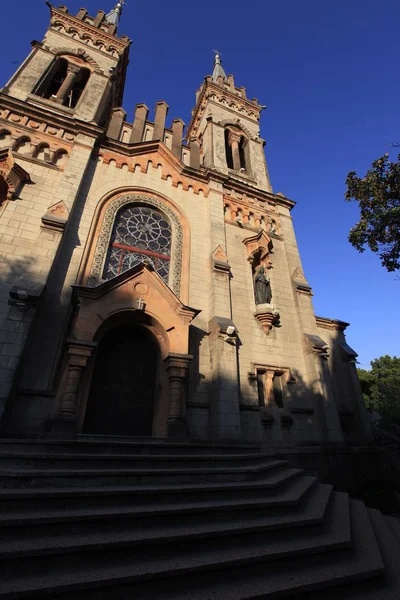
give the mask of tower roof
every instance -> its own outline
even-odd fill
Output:
[[[227,78],[226,74],[222,66],[221,60],[221,56],[219,52],[220,51],[215,51],[215,55],[214,68],[212,76],[212,80],[216,82],[218,81],[218,77],[222,76],[225,81]]]
[[[123,5],[125,4],[125,0],[118,0],[118,1],[115,7],[107,14],[105,18],[108,23],[113,25],[118,26],[121,14],[122,14]]]

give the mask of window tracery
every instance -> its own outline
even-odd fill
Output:
[[[171,255],[171,246],[172,232],[170,224],[159,211],[149,206],[131,205],[121,209],[116,216],[104,268],[103,279],[108,280],[145,261],[149,262],[164,281],[168,283]]]
[[[139,207],[148,207],[153,211],[159,212],[169,225],[171,233],[169,248],[169,254],[166,254],[166,246],[160,247],[165,253],[160,260],[166,260],[166,256],[170,257],[168,280],[164,279],[175,294],[180,298],[181,290],[183,240],[183,227],[176,213],[166,204],[157,198],[142,194],[132,193],[115,198],[106,208],[97,240],[87,283],[88,287],[95,287],[103,282],[106,272],[106,261],[112,243],[114,228],[118,214],[126,208]],[[144,253],[145,248],[139,248],[142,257],[140,262],[147,258],[151,264],[152,255]]]

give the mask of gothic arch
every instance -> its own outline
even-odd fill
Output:
[[[83,262],[82,271],[78,279],[89,287],[95,287],[103,282],[102,275],[116,215],[122,207],[137,203],[137,204],[151,206],[165,214],[172,228],[171,265],[169,277],[169,285],[173,292],[186,303],[188,296],[189,230],[187,219],[176,205],[169,200],[153,192],[144,189],[138,190],[126,189],[123,191],[110,193],[99,202],[92,228],[92,235],[87,247],[86,258]]]
[[[55,57],[60,57],[68,55],[73,56],[80,59],[85,61],[92,67],[95,72],[101,73],[103,71],[98,64],[92,56],[90,56],[87,52],[80,49],[75,50],[67,47],[62,47],[60,48],[52,48],[52,52],[54,53]]]
[[[219,121],[219,126],[220,125],[225,128],[227,127],[231,127],[239,129],[243,132],[243,135],[249,139],[253,139],[253,137],[249,130],[238,120],[235,122],[234,120],[230,119],[224,119],[226,120]]]

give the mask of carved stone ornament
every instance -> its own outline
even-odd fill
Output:
[[[63,231],[68,220],[69,216],[69,212],[66,206],[63,201],[61,201],[49,207],[45,215],[42,216],[42,226],[51,229],[59,231]]]
[[[273,247],[272,241],[271,240],[263,229],[256,234],[243,240],[247,250],[248,260],[252,265],[257,254],[261,251],[260,257],[260,264],[267,268],[271,268],[271,262],[268,257]]]
[[[8,187],[7,199],[15,199],[23,182],[31,182],[30,176],[22,167],[16,164],[10,149],[0,150],[0,175],[5,181]]]
[[[277,309],[270,304],[262,304],[257,306],[256,313],[255,311],[254,316],[260,324],[265,334],[268,335],[273,326],[279,325],[280,321],[280,315]]]
[[[305,333],[304,336],[306,352],[307,354],[312,353],[321,357],[321,359],[327,360],[329,357],[329,345],[321,338],[317,335],[313,334],[309,334]]]
[[[300,294],[304,294],[309,296],[313,296],[312,289],[299,267],[296,267],[292,275],[292,280],[297,292]]]
[[[171,267],[169,277],[168,285],[177,296],[180,296],[182,264],[183,234],[182,226],[176,214],[164,203],[156,198],[140,194],[133,193],[124,195],[117,198],[110,203],[106,210],[98,239],[89,277],[88,284],[89,287],[95,287],[103,283],[102,275],[115,219],[117,213],[121,207],[130,204],[146,205],[158,208],[162,212],[166,215],[170,222],[172,227]]]
[[[220,244],[212,254],[213,270],[220,273],[229,274],[230,272],[230,267],[227,256]]]

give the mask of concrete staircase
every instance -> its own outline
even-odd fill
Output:
[[[297,600],[344,599],[400,600],[400,521],[387,517],[310,476],[256,447],[242,445],[172,444],[156,440],[131,441],[84,438],[77,441],[24,441],[4,440],[0,442],[0,598],[21,598],[28,597],[70,600],[130,599],[135,600],[248,600],[292,597]]]

